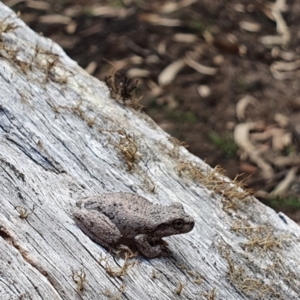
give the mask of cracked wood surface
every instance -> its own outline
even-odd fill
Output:
[[[202,161],[177,144],[146,115],[120,105],[109,97],[109,91],[105,84],[90,76],[68,57],[55,43],[34,33],[5,6],[0,2],[1,36],[0,45],[0,176],[1,205],[0,210],[0,299],[242,299],[299,299],[300,283],[299,226],[282,214],[277,214],[243,192],[221,175],[217,175]],[[81,232],[72,219],[72,212],[77,200],[104,192],[120,192],[135,192],[156,203],[167,204],[173,201],[181,202],[188,213],[194,217],[196,224],[194,230],[187,234],[166,238],[172,255],[164,258],[148,259],[139,256],[124,264],[124,260],[110,255]],[[132,156],[132,148],[137,148],[138,152]]]

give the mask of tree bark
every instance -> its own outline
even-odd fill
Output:
[[[0,189],[1,195],[0,220],[0,299],[245,299],[299,299],[300,283],[299,226],[282,213],[278,214],[262,204],[233,182],[189,152],[160,128],[145,114],[123,105],[110,98],[110,92],[105,84],[90,76],[65,54],[60,47],[48,39],[39,36],[32,31],[9,9],[0,2],[1,33],[0,40]],[[166,238],[171,253],[169,257],[150,259],[139,256],[128,260],[112,255],[88,238],[76,225],[72,217],[76,201],[91,196],[109,192],[133,192],[157,203],[166,205],[173,201],[181,202],[187,211],[195,220],[195,227],[191,233]]]

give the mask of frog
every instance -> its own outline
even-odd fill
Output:
[[[173,202],[168,205],[155,204],[143,197],[129,192],[120,192],[118,193],[106,193],[86,198],[77,202],[73,214],[75,222],[80,229],[93,241],[108,249],[116,249],[120,248],[128,242],[133,244],[140,254],[148,258],[154,258],[160,256],[166,256],[168,251],[166,245],[161,238],[190,232],[193,228],[195,223],[192,217],[186,213],[181,203],[177,202]]]

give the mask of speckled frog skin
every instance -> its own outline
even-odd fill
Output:
[[[77,203],[77,206],[74,211],[74,218],[79,228],[93,240],[106,248],[115,247],[119,244],[121,239],[132,240],[140,253],[147,257],[151,258],[159,256],[164,253],[165,248],[162,242],[161,238],[177,234],[187,233],[193,229],[194,225],[194,219],[186,213],[180,203],[175,202],[168,206],[161,205],[152,203],[146,199],[137,195],[129,193],[110,193],[91,197]]]

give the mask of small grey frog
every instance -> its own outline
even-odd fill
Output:
[[[108,248],[116,246],[126,240],[132,241],[140,253],[149,258],[153,258],[162,255],[165,249],[161,238],[172,235],[186,233],[192,230],[194,226],[194,219],[186,213],[180,203],[175,202],[168,206],[154,204],[142,197],[131,193],[111,193],[107,194],[101,194],[78,202],[74,212],[74,218],[79,228],[93,240],[104,247]]]

